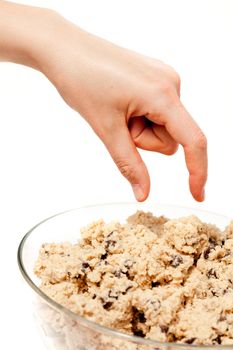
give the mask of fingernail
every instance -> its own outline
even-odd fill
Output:
[[[142,201],[144,197],[143,189],[142,189],[141,185],[137,184],[133,184],[132,187],[135,197],[138,201]]]

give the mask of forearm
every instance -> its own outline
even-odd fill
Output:
[[[175,152],[179,143],[184,147],[186,162],[190,175],[190,189],[195,199],[202,201],[204,197],[204,187],[207,176],[207,152],[206,139],[202,132],[180,101],[180,79],[176,72],[170,67],[159,61],[119,47],[84,31],[51,10],[13,4],[0,0],[0,60],[10,61],[30,66],[39,70],[53,83],[64,100],[84,117],[104,143],[119,169],[132,185],[138,200],[144,200],[148,196],[150,183],[147,170],[136,147],[169,155]]]
[[[54,17],[54,13],[50,10],[34,7],[16,4],[4,1],[0,1],[0,61],[7,61],[26,65],[41,70],[43,63],[44,54],[46,50],[46,46],[49,45],[49,36],[45,34],[51,31],[52,21],[50,20]]]
[[[83,66],[83,62],[79,62],[81,57],[88,55],[88,47],[94,43],[90,42],[88,46],[88,39],[91,35],[71,23],[54,11],[49,9],[22,5],[0,0],[0,61],[7,61],[25,65],[36,69],[42,72],[54,84],[59,84],[62,79],[60,77],[60,62],[63,61],[67,63],[67,69],[69,69],[69,59],[65,59],[68,52],[75,45],[76,64]],[[81,50],[83,53],[81,56]]]

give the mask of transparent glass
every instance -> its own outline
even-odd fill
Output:
[[[34,312],[35,318],[40,328],[46,347],[51,350],[114,350],[118,349],[127,350],[168,350],[198,348],[233,349],[233,345],[226,345],[202,346],[171,343],[163,343],[152,340],[124,334],[97,324],[73,313],[48,297],[39,289],[40,281],[35,275],[33,271],[34,265],[38,257],[38,253],[42,244],[46,242],[59,242],[66,241],[77,242],[80,236],[80,228],[95,220],[102,218],[107,222],[113,220],[118,220],[123,223],[126,218],[137,210],[151,211],[156,215],[164,215],[170,218],[176,218],[193,214],[198,216],[202,220],[206,222],[213,223],[223,229],[229,223],[229,219],[223,216],[208,212],[188,208],[165,205],[156,205],[148,203],[110,203],[83,207],[55,215],[43,221],[34,227],[25,235],[20,244],[18,251],[18,261],[21,273],[32,290],[34,295]]]

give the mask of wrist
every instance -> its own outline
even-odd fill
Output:
[[[62,90],[62,88],[67,79],[67,75],[72,76],[71,71],[74,70],[74,76],[78,71],[81,76],[81,73],[84,69],[88,54],[88,38],[93,36],[67,20],[54,11],[47,15],[47,23],[46,30],[43,30],[38,36],[39,39],[35,48],[33,51],[33,55],[35,58],[37,69],[41,71],[55,86],[58,90]],[[78,82],[76,81],[75,83],[77,87]],[[93,45],[89,42],[89,46]]]

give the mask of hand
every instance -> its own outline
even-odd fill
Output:
[[[128,179],[132,186],[137,200],[142,201],[146,199],[149,193],[150,183],[149,175],[145,165],[136,147],[169,155],[175,153],[180,143],[184,148],[186,164],[189,171],[189,182],[191,193],[196,200],[200,201],[204,200],[204,187],[207,176],[207,142],[203,133],[182,104],[179,97],[180,91],[180,80],[178,74],[170,67],[159,61],[119,47],[109,42],[88,33],[82,30],[51,11],[42,16],[39,10],[30,15],[30,7],[25,7],[21,14],[21,20],[31,31],[26,35],[22,29],[18,36],[26,49],[22,50],[20,45],[20,54],[15,55],[14,61],[29,65],[41,71],[50,79],[66,102],[83,116],[104,143],[122,174]],[[27,20],[23,19],[28,10]]]
[[[205,136],[180,101],[180,80],[178,74],[170,67],[159,61],[122,48],[81,30],[63,19],[59,25],[58,31],[45,64],[45,73],[54,84],[66,102],[86,119],[96,133],[104,143],[122,174],[128,179],[132,186],[137,200],[142,201],[149,195],[150,181],[147,169],[137,150],[137,147],[147,150],[170,155],[175,153],[180,143],[184,149],[186,163],[190,174],[189,181],[191,193],[196,200],[200,201],[204,200],[204,187],[207,176],[207,144]]]

